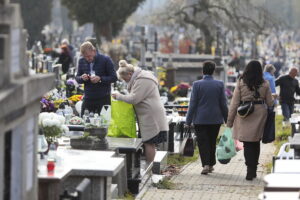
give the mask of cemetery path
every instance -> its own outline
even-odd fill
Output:
[[[275,148],[272,144],[262,144],[257,174],[257,178],[252,181],[245,181],[246,171],[246,167],[244,163],[243,151],[239,151],[229,164],[223,165],[218,162],[215,166],[215,171],[208,175],[201,175],[202,168],[200,159],[184,167],[180,174],[173,176],[171,180],[177,186],[172,190],[158,189],[152,186],[145,187],[135,199],[148,200],[187,200],[185,199],[198,200],[257,200],[259,195],[263,190],[264,183],[263,182],[263,177],[267,174],[266,170],[263,166],[271,162],[274,154]]]

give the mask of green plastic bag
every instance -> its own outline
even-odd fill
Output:
[[[216,154],[218,161],[223,164],[227,164],[230,160],[230,159],[236,155],[236,150],[234,140],[232,137],[232,132],[230,128],[226,128],[223,134],[220,139],[219,143],[217,146],[216,150]]]
[[[108,131],[108,136],[113,137],[121,137],[136,138],[136,125],[135,112],[132,104],[129,104],[125,102],[121,101],[112,100],[111,103],[111,120],[110,125]]]

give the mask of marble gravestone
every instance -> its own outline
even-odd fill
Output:
[[[0,76],[0,200],[12,199],[25,200],[37,200],[37,168],[36,163],[37,151],[36,147],[37,125],[37,120],[40,108],[39,102],[42,95],[54,87],[54,74],[37,75],[29,76],[28,65],[26,51],[26,40],[27,34],[23,27],[19,4],[12,4],[7,0],[0,0],[0,67],[1,71]]]

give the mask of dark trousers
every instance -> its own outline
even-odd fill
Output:
[[[104,104],[105,105],[111,105],[111,99],[110,95],[109,95],[100,99],[94,100],[96,99],[84,99],[82,105],[81,112],[81,116],[83,116],[84,112],[85,108],[86,109],[90,112],[97,113],[100,115],[101,110]]]
[[[244,151],[245,163],[247,167],[248,168],[252,169],[256,171],[258,163],[260,152],[260,141],[256,142],[243,142],[244,144]]]
[[[216,150],[216,141],[219,131],[221,124],[215,124],[211,125],[195,125],[195,130],[197,138],[197,142],[199,150],[201,162],[202,162],[202,166],[207,165],[212,166],[216,164],[216,158],[215,154]]]
[[[281,106],[283,117],[284,115],[284,120],[287,121],[289,120],[294,111],[294,104],[282,103],[281,102]]]

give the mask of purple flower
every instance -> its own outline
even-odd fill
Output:
[[[68,80],[67,80],[66,84],[71,85],[75,85],[76,83],[74,79],[70,79]]]

